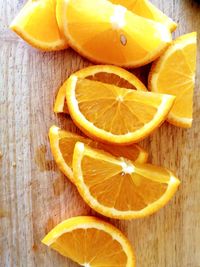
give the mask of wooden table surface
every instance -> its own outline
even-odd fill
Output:
[[[40,241],[46,233],[61,221],[72,216],[91,214],[91,210],[82,200],[74,187],[59,171],[54,162],[50,151],[47,133],[50,126],[56,124],[64,128],[67,124],[64,116],[56,116],[53,112],[53,105],[57,89],[71,73],[90,63],[70,49],[63,52],[49,53],[43,53],[31,48],[8,29],[8,25],[26,0],[0,0],[0,143],[1,156],[0,161],[0,267],[60,267],[64,266],[73,267],[78,266],[42,245]],[[194,103],[194,123],[192,129],[184,130],[165,124],[150,137],[143,142],[143,146],[149,151],[151,162],[165,166],[175,171],[182,182],[180,189],[171,202],[164,208],[156,214],[147,218],[133,221],[111,221],[117,226],[128,236],[136,251],[138,267],[200,267],[200,124],[200,52],[198,58],[198,67]],[[200,37],[200,5],[199,1],[183,0],[158,0],[153,2],[172,18],[180,24],[174,36],[197,30]]]

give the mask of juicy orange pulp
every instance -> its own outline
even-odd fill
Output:
[[[98,148],[111,153],[116,156],[125,157],[133,161],[142,162],[146,162],[148,157],[147,152],[142,149],[139,145],[133,145],[125,147],[122,147],[110,145],[106,145],[89,139],[77,134],[75,130],[71,127],[68,127],[73,131],[68,131],[62,130],[56,126],[52,126],[49,131],[49,136],[51,148],[52,153],[57,164],[60,170],[73,182],[74,182],[73,172],[72,167],[72,163],[73,153],[76,142],[80,141],[90,145],[95,148]]]
[[[125,7],[134,13],[140,16],[159,22],[163,24],[167,27],[169,28],[169,30],[173,32],[176,29],[177,25],[174,21],[167,16],[160,10],[155,6],[148,0],[108,0],[111,2],[115,4],[119,4]]]
[[[74,73],[77,77],[82,78],[86,78],[90,80],[98,81],[110,84],[117,85],[115,86],[126,88],[138,90],[147,91],[147,90],[144,84],[133,74],[121,68],[115,66],[109,65],[94,65],[96,66],[91,66],[80,70]],[[69,113],[69,112],[66,101],[66,87],[67,81],[65,81],[58,91],[58,92],[54,106],[54,112],[57,113]]]
[[[113,143],[121,145],[130,144],[138,141],[144,138],[159,126],[165,119],[172,106],[174,100],[174,96],[153,93],[127,89],[104,83],[85,79],[78,79],[76,75],[72,75],[68,80],[67,85],[67,101],[70,114],[72,118],[79,128],[89,136],[95,139],[108,143]]]
[[[11,29],[17,33],[17,34],[31,45],[37,48],[48,51],[54,50],[58,50],[63,49],[68,47],[67,43],[64,37],[60,31],[57,23],[56,16],[56,0],[43,0],[37,1],[29,0],[25,5],[17,16],[13,21],[10,26]]]
[[[87,267],[115,267],[122,267],[120,266],[129,267],[135,267],[135,258],[134,253],[129,241],[127,239],[119,230],[110,224],[103,221],[97,218],[89,216],[81,216],[79,217],[74,217],[62,222],[49,232],[42,241],[46,245],[57,251],[62,255],[71,259],[81,265]]]
[[[193,99],[195,79],[196,62],[197,44],[196,33],[194,32],[178,37],[161,57],[157,61],[153,63],[150,73],[149,78],[149,87],[152,91],[157,92],[171,94],[176,96],[175,102],[168,116],[168,121],[174,125],[187,128],[192,126],[193,108]]]
[[[127,67],[134,67],[144,65],[152,61],[160,55],[167,47],[171,42],[171,35],[168,29],[163,25],[136,15],[120,5],[114,5],[108,1],[104,0],[97,0],[93,1],[89,0],[58,0],[57,11],[57,16],[61,22],[63,32],[71,47],[72,47],[84,56],[95,62],[111,64]]]
[[[74,150],[73,161],[73,166],[75,183],[81,195],[88,205],[98,212],[104,215],[112,218],[125,219],[138,218],[147,216],[155,212],[165,205],[172,197],[176,191],[180,181],[167,169],[149,164],[134,163],[124,158],[117,158],[103,152],[91,148],[81,143],[77,143]]]

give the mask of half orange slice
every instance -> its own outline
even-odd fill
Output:
[[[97,218],[88,216],[82,216],[78,217],[74,217],[62,222],[49,232],[41,242],[60,253],[62,255],[71,259],[79,264],[79,265],[87,267],[135,267],[135,255],[128,239],[124,236],[122,232],[110,224],[103,221]]]
[[[98,81],[106,83],[115,85],[119,87],[122,87],[136,90],[147,91],[147,90],[144,84],[133,74],[119,67],[114,66],[110,65],[94,65],[96,66],[91,66],[80,70],[72,74],[77,76],[75,77],[82,78],[86,78],[90,80]],[[63,85],[60,88],[58,92],[54,106],[54,112],[57,113],[69,113],[66,101],[66,87],[67,81],[65,81]]]
[[[91,208],[105,216],[120,219],[129,219],[145,217],[157,211],[169,201],[175,193],[180,182],[169,170],[149,164],[134,163],[126,159],[114,157],[106,153],[91,148],[79,142],[75,146],[73,158],[73,166],[75,183],[81,195]]]
[[[168,28],[163,25],[152,20],[146,19],[133,13],[122,6],[113,4],[106,0],[97,0],[93,1],[89,0],[58,0],[57,5],[57,17],[60,23],[63,32],[71,47],[87,58],[95,62],[117,65],[127,67],[135,67],[144,65],[158,58],[168,46],[171,42],[171,34]]]
[[[153,131],[160,126],[167,116],[173,104],[175,98],[174,96],[121,88],[117,86],[90,80],[77,78],[77,75],[71,75],[66,84],[67,92],[67,103],[70,114],[75,123],[84,133],[93,138],[104,142],[122,145],[134,143],[148,136]]]

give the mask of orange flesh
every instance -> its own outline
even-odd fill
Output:
[[[84,156],[82,163],[82,168],[84,180],[85,184],[87,185],[92,196],[98,200],[101,204],[122,211],[130,210],[134,211],[138,211],[146,207],[150,204],[159,199],[166,191],[168,186],[169,178],[169,173],[163,169],[155,168],[153,173],[151,169],[143,171],[143,175],[139,174],[141,166],[136,164],[136,167],[138,167],[138,172],[131,174],[125,174],[122,170],[121,166],[118,166],[109,162],[89,157],[90,156]],[[160,177],[156,182],[154,175]]]
[[[123,7],[117,6],[112,4],[107,1],[99,1],[101,0],[92,1],[86,0],[82,1],[78,0],[77,4],[72,0],[71,0],[66,3],[62,2],[60,10],[63,21],[65,35],[72,47],[85,56],[98,62],[124,66],[134,66],[144,65],[152,61],[159,56],[163,49],[165,49],[171,41],[171,36],[166,27],[151,20],[146,19],[136,15],[128,10],[123,11]],[[120,8],[119,15],[118,12]]]
[[[175,52],[166,60],[164,70],[161,69],[157,83],[157,88],[162,88],[162,93],[173,94],[171,95],[176,95],[174,106],[172,108],[171,113],[176,114],[177,117],[192,118],[193,108],[193,100],[194,78],[195,69],[196,53],[196,48],[194,44],[192,44],[187,46],[187,47],[184,51],[180,49]]]
[[[56,0],[47,0],[37,1],[29,0],[26,4],[22,9],[11,25],[11,29],[12,29],[23,38],[32,45],[45,50],[53,50],[66,48],[67,44],[65,40],[60,32],[57,22],[56,17]]]
[[[81,136],[75,135],[66,137],[66,135],[65,131],[60,130],[59,133],[60,137],[59,142],[59,148],[65,161],[70,168],[72,168],[72,158],[75,145],[77,141],[83,142],[91,146],[91,147],[101,149],[110,153],[115,156],[120,157],[125,157],[133,161],[138,160],[140,160],[140,162],[146,162],[147,158],[147,156],[146,152],[142,151],[141,150],[137,145],[133,145],[124,147],[111,145],[107,145],[97,142],[91,140],[83,137]],[[144,155],[142,159],[138,159],[140,153],[144,153]]]
[[[111,2],[115,4],[119,4],[126,7],[128,9],[134,13],[140,16],[162,23],[168,27],[171,31],[174,31],[178,25],[174,22],[148,0],[108,0]]]
[[[124,134],[135,131],[143,126],[147,123],[152,120],[157,110],[156,108],[161,102],[161,97],[155,97],[155,95],[150,93],[145,93],[133,90],[116,87],[106,84],[98,82],[88,81],[87,79],[79,80],[77,81],[76,92],[76,98],[78,102],[80,111],[86,117],[88,121],[92,121],[95,126],[114,134]],[[85,93],[87,90],[87,96]]]
[[[64,256],[68,257],[72,259],[76,262],[80,264],[80,265],[89,263],[91,267],[98,267],[115,266],[117,267],[126,266],[127,261],[127,257],[123,250],[121,245],[117,241],[113,240],[112,236],[111,236],[103,231],[90,228],[92,229],[77,229],[70,232],[64,234],[56,240],[56,242],[51,247],[56,250]]]
[[[125,78],[119,76],[118,74],[102,70],[92,75],[87,76],[83,77],[86,78],[90,80],[103,82],[106,83],[115,85],[119,87],[127,88],[131,89],[140,90],[146,91],[147,90],[145,86],[139,80],[139,85],[137,81],[137,88],[136,86],[136,82],[134,86],[135,79],[134,81],[134,77],[129,78],[130,81],[128,81],[128,76],[126,80]],[[66,92],[65,94],[66,89],[65,82],[60,88],[58,92],[54,106],[54,112],[57,113],[65,113],[69,114],[69,111],[67,106],[66,97]]]
[[[100,72],[90,76],[84,77],[90,80],[103,82],[108,84],[117,85],[115,86],[131,89],[138,89],[135,86],[123,78],[115,74],[106,72]]]

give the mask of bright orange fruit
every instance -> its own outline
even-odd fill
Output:
[[[117,65],[127,67],[135,67],[144,65],[156,59],[168,46],[171,42],[171,34],[168,28],[163,25],[152,20],[146,19],[135,14],[124,7],[119,5],[115,5],[108,1],[104,0],[97,0],[93,1],[89,0],[58,0],[57,9],[57,17],[62,30],[71,47],[72,47],[84,56],[95,62]]]
[[[79,265],[87,267],[135,267],[135,256],[129,241],[123,234],[123,233],[112,225],[94,217],[88,216],[82,216],[78,217],[74,217],[62,222],[49,232],[41,242],[57,251],[62,255],[71,259],[79,264]]]
[[[78,142],[75,146],[73,158],[73,166],[75,183],[81,195],[91,208],[105,216],[120,219],[129,219],[145,217],[157,211],[169,201],[175,193],[180,182],[169,170],[149,164],[134,163],[129,160],[122,158],[117,158],[112,156],[107,153],[90,148],[82,143]]]
[[[85,78],[96,81],[100,81],[106,83],[115,85],[126,88],[138,90],[147,91],[147,90],[144,84],[133,74],[119,67],[114,66],[110,65],[94,65],[96,66],[91,66],[80,70],[74,73],[73,75],[75,75],[79,78]],[[60,88],[58,92],[54,106],[54,112],[57,113],[69,113],[66,101],[66,87],[67,81],[65,81],[63,85]]]
[[[149,76],[149,88],[151,91],[168,94],[175,95],[176,97],[174,104],[168,116],[168,121],[176,126],[187,128],[189,128],[192,126],[193,116],[193,99],[195,80],[196,61],[197,45],[197,40],[196,31],[182,36],[177,38],[162,56],[158,60],[153,63]]]
[[[67,102],[70,114],[76,125],[86,134],[94,139],[113,144],[125,145],[137,142],[147,136],[158,127],[159,127],[166,118],[173,104],[175,96],[154,93],[128,89],[96,81],[92,81],[88,79],[80,79],[75,75],[71,75],[66,85],[67,89]]]
[[[25,5],[17,16],[12,22],[10,26],[11,29],[27,42],[34,47],[47,51],[51,51],[64,49],[68,47],[67,42],[65,38],[61,33],[58,26],[56,18],[56,0],[41,0],[37,1],[33,0],[29,0]]]

